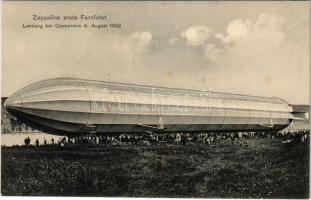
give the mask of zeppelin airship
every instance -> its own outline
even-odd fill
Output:
[[[68,78],[56,78],[37,82],[19,90],[6,100],[5,107],[15,117],[32,127],[51,134],[72,136],[86,134],[110,134],[151,132],[155,133],[172,132],[202,132],[243,131],[278,131],[290,125],[296,118],[292,107],[282,99],[216,92],[209,90],[203,91],[138,85]]]

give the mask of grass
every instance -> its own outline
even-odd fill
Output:
[[[242,147],[238,144],[224,143],[211,147],[204,144],[189,144],[185,146],[181,145],[161,143],[148,146],[129,145],[117,146],[108,145],[96,146],[67,146],[63,147],[55,146],[29,147],[2,147],[2,195],[63,196],[115,196],[138,197],[197,197],[220,198],[309,198],[309,143],[281,144],[281,140],[273,139],[242,139]]]

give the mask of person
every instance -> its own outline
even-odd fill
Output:
[[[51,139],[51,144],[54,145],[54,138]]]
[[[181,136],[181,141],[184,146],[186,145],[187,141],[186,136],[184,135]]]
[[[39,145],[39,141],[40,140],[36,139],[35,143],[38,148]]]
[[[60,146],[64,146],[65,141],[66,143],[66,138],[64,136],[63,138],[58,140],[58,145]]]
[[[31,140],[30,140],[29,136],[28,138],[25,138],[24,142],[27,147],[29,145]]]
[[[211,138],[208,136],[206,140],[206,142],[209,146],[211,143]]]
[[[231,143],[233,146],[235,138],[235,134],[233,133],[230,134]]]
[[[44,145],[47,145],[47,142],[45,136],[44,139]]]

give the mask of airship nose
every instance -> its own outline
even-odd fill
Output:
[[[22,100],[19,95],[15,94],[17,95],[13,95],[5,100],[4,105],[6,109],[10,112],[11,111],[20,110],[24,107],[23,106]]]

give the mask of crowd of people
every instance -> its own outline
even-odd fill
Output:
[[[230,132],[222,133],[218,132],[200,133],[156,133],[134,134],[106,135],[88,135],[72,137],[64,137],[55,142],[54,137],[48,142],[44,137],[44,140],[40,142],[37,138],[35,141],[35,146],[48,145],[60,145],[62,146],[70,144],[92,144],[96,145],[101,144],[111,144],[115,145],[122,144],[136,144],[149,145],[155,143],[173,143],[186,145],[189,143],[203,143],[209,145],[217,144],[223,141],[232,142],[232,143],[241,141],[243,138],[248,139],[268,138],[269,139],[280,139],[282,143],[298,142],[302,143],[306,142],[309,138],[310,133],[306,130],[302,130],[300,131],[290,131],[268,132]],[[29,137],[24,140],[25,146],[30,145],[30,139]]]

